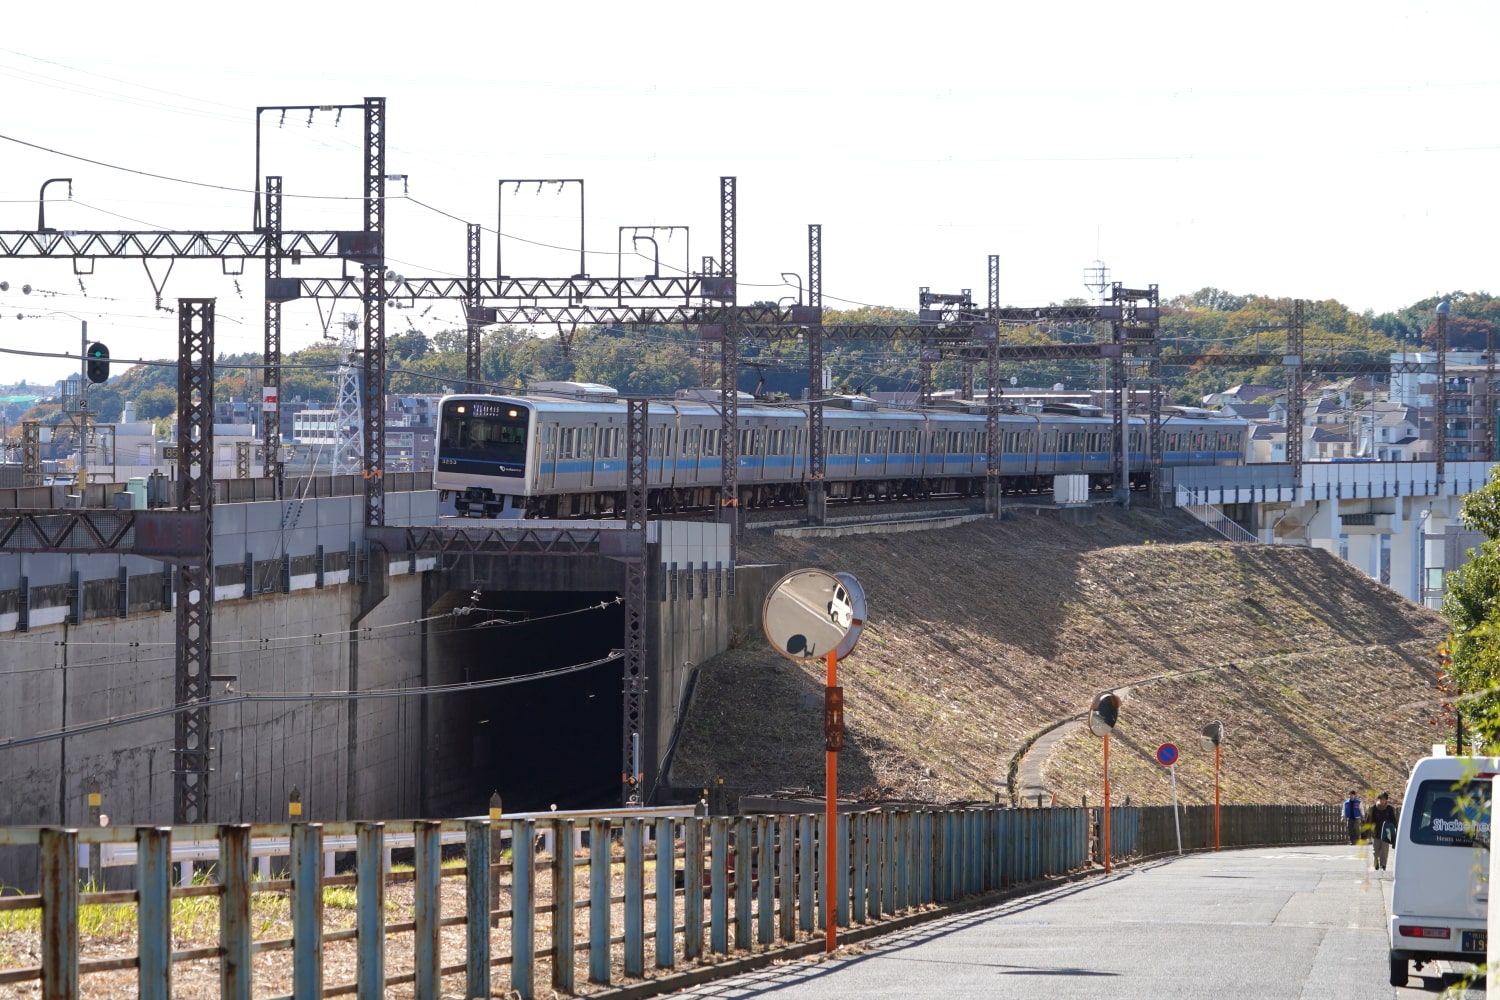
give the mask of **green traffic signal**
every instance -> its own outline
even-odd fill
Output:
[[[109,348],[101,342],[95,342],[86,349],[86,372],[88,380],[92,383],[97,384],[107,382],[109,375]]]

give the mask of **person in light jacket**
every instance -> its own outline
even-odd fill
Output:
[[[1398,814],[1394,806],[1390,804],[1388,794],[1382,791],[1377,797],[1375,804],[1369,812],[1368,817],[1372,832],[1372,840],[1374,848],[1374,868],[1379,869],[1388,869],[1388,858],[1391,845],[1394,841]]]

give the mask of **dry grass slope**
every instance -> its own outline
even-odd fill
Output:
[[[1110,760],[1115,801],[1169,802],[1169,782],[1151,756],[1168,739],[1180,746],[1179,797],[1186,802],[1212,802],[1212,755],[1199,750],[1197,731],[1214,718],[1226,723],[1222,782],[1226,802],[1337,802],[1349,788],[1401,788],[1408,763],[1443,734],[1429,722],[1436,710],[1430,652],[1446,630],[1440,615],[1409,603],[1322,550],[1215,542],[1182,514],[1109,511],[1084,528],[1032,513],[925,533],[801,541],[751,534],[741,560],[852,571],[869,595],[869,623],[858,651],[841,666],[848,735],[840,763],[840,791],[935,801],[990,799],[1006,792],[1010,762],[1041,730],[1083,711],[1096,691],[1129,685]],[[821,731],[822,664],[786,662],[756,636],[704,666],[671,775],[674,785],[708,784],[721,775],[727,789],[740,793],[823,787]],[[1045,775],[1060,803],[1100,799],[1100,743],[1082,731],[1060,742]]]

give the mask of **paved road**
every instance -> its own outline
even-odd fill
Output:
[[[718,1000],[764,997],[786,1000],[883,997],[1004,1000],[1045,996],[1106,1000],[1233,998],[1237,1000],[1431,998],[1459,979],[1453,969],[1426,968],[1400,991],[1388,985],[1387,926],[1390,874],[1369,870],[1368,848],[1312,847],[1221,852],[1150,863],[938,921],[815,961],[794,962],[677,995]],[[1460,995],[1479,1000],[1483,987]]]

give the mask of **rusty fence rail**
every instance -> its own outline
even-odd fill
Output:
[[[419,997],[537,996],[539,986],[560,993],[660,978],[674,970],[820,941],[830,901],[840,927],[871,927],[960,899],[1090,867],[1099,809],[975,807],[852,810],[837,816],[837,884],[831,901],[822,894],[825,822],[823,815],[611,816],[335,823],[113,828],[0,828],[0,847],[37,850],[40,858],[39,893],[0,896],[0,942],[27,913],[36,946],[9,952],[40,955],[40,966],[0,967],[0,985],[36,983],[48,999],[131,994],[163,1000],[189,992],[173,986],[190,968],[215,981],[214,995],[239,1000],[268,996],[376,998],[399,986]],[[1302,807],[1234,807],[1236,843],[1322,842],[1337,823]],[[130,846],[135,889],[102,891],[80,884],[80,848],[94,843]],[[1158,810],[1126,807],[1112,812],[1116,857],[1160,852]],[[99,947],[81,929],[85,910],[108,907],[126,908],[134,935],[129,952]],[[173,843],[217,843],[217,859],[187,880],[173,876]],[[270,838],[286,844],[285,866],[266,879],[254,872],[255,841]],[[184,929],[181,915],[185,906],[210,907],[209,931]],[[409,843],[410,870],[390,869],[388,839]],[[325,863],[328,844],[353,845],[330,876]],[[1184,823],[1184,846],[1203,847],[1200,820]]]

